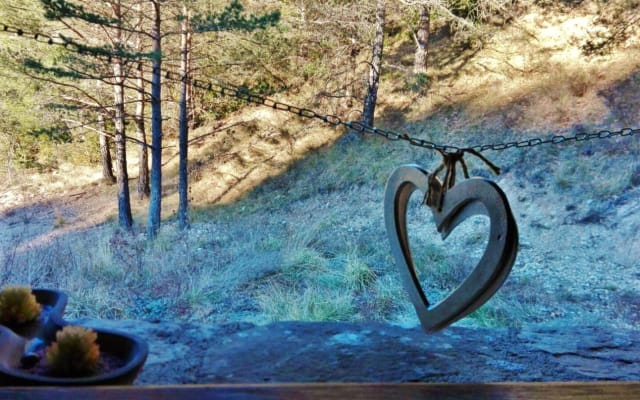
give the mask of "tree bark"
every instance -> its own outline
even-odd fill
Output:
[[[141,200],[149,197],[150,192],[149,179],[148,152],[144,117],[146,101],[144,93],[144,74],[142,68],[142,63],[138,63],[138,67],[136,81],[137,91],[137,100],[135,114],[136,135],[139,142],[138,153],[139,162],[137,186],[137,197]],[[140,33],[136,33],[136,51],[141,53],[142,49]],[[139,4],[137,7],[140,15],[140,22],[142,19],[142,12]]]
[[[365,97],[361,122],[367,126],[373,126],[375,110],[377,101],[377,95],[381,71],[384,39],[385,13],[385,0],[378,0],[376,8],[376,29],[372,52],[372,56],[367,84],[367,92]]]
[[[111,184],[116,183],[116,179],[113,173],[113,166],[110,149],[110,138],[106,134],[106,126],[103,114],[99,114],[98,117],[99,139],[101,159],[102,171],[103,180]]]
[[[147,232],[148,238],[155,238],[160,225],[162,188],[162,173],[161,169],[162,165],[162,138],[163,134],[162,129],[161,94],[161,71],[162,65],[161,56],[161,29],[160,0],[154,0],[152,3],[154,21],[151,34],[152,40],[153,59],[152,66],[151,101],[152,159],[150,197],[148,215]]]
[[[187,33],[187,48],[188,50],[186,60],[186,66],[185,70],[189,72],[187,83],[186,92],[187,122],[190,131],[196,128],[195,124],[196,122],[196,107],[195,100],[194,87],[191,82],[192,66],[192,43],[193,33],[190,27]]]
[[[415,74],[426,74],[427,70],[428,47],[428,43],[430,35],[430,11],[428,5],[421,5],[419,8],[419,17],[418,26],[414,37],[416,44],[413,72]]]
[[[119,214],[119,225],[126,230],[131,230],[132,226],[132,217],[130,203],[130,195],[129,191],[126,152],[126,143],[124,97],[124,80],[122,64],[122,59],[119,57],[115,57],[112,62],[112,67],[114,75],[114,103],[115,113],[114,117],[115,133],[115,145],[117,176],[118,206]],[[119,20],[121,18],[120,1],[112,3],[115,17]],[[117,46],[122,40],[122,31],[116,27],[114,39]]]
[[[188,186],[188,142],[189,122],[188,113],[189,93],[188,89],[190,80],[189,77],[188,63],[190,47],[189,18],[186,6],[183,9],[183,17],[181,25],[181,79],[179,109],[179,183],[178,188],[179,200],[178,219],[179,229],[187,229],[189,225]]]

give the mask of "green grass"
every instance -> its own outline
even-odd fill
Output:
[[[370,288],[375,284],[377,277],[375,272],[367,265],[366,260],[362,260],[356,252],[352,252],[345,256],[344,265],[344,280],[347,287],[353,291],[362,292]]]
[[[568,150],[563,153],[567,156],[558,161],[558,166],[554,175],[557,186],[561,189],[567,191],[577,191],[591,193],[594,199],[600,199],[618,195],[630,187],[633,169],[626,166],[635,164],[636,157],[632,154],[625,155],[618,157],[618,162],[612,162],[610,153],[602,152],[594,154],[587,154],[581,153],[570,155],[575,149]],[[621,148],[611,151],[627,152],[627,149]]]
[[[418,322],[391,255],[385,228],[382,202],[386,180],[396,166],[415,162],[432,171],[442,160],[436,152],[400,141],[392,142],[378,136],[357,136],[353,139],[318,147],[301,156],[277,161],[287,166],[228,204],[193,203],[191,230],[180,232],[173,217],[164,221],[157,238],[148,242],[142,232],[125,233],[116,228],[115,218],[94,229],[58,235],[54,241],[40,243],[27,233],[0,244],[0,271],[3,283],[57,288],[69,292],[68,317],[166,319],[206,322],[301,320],[324,321],[381,321],[414,326]],[[605,286],[603,298],[576,289],[581,273],[599,261],[587,260],[565,283],[553,270],[566,267],[567,248],[586,248],[582,242],[541,246],[541,232],[531,229],[533,222],[556,228],[565,224],[560,217],[565,207],[632,194],[631,177],[640,153],[637,138],[633,140],[597,141],[483,153],[504,170],[506,176],[496,178],[509,197],[521,229],[521,258],[497,295],[461,323],[473,326],[518,326],[526,322],[543,323],[562,313],[601,317],[607,321],[637,322],[637,308],[627,306],[639,293],[633,288]],[[511,93],[508,86],[524,77],[509,69],[516,79],[488,81],[489,91],[471,81],[505,72],[467,74],[479,65],[471,58],[455,72],[460,59],[426,76],[408,77],[402,68],[390,69],[384,76],[377,125],[441,144],[465,145],[495,143],[566,133],[576,121],[570,117],[594,91],[607,66],[598,71],[578,69],[532,71],[546,79],[526,83]],[[461,226],[443,243],[436,233],[428,210],[414,200],[409,211],[409,228],[416,265],[428,297],[435,303],[460,284],[478,258],[486,232],[480,225]],[[220,156],[259,143],[264,125],[254,121],[222,138],[222,134],[203,145],[197,177],[214,176]],[[273,138],[287,142],[293,149],[316,124],[281,122],[274,117]],[[332,110],[334,103],[316,98],[321,86],[309,88],[300,83],[281,98]],[[305,55],[299,57],[302,74],[326,84],[325,76],[335,72],[324,61]],[[537,124],[529,125],[525,114],[536,114],[536,104],[550,102],[550,115],[539,115]],[[216,113],[220,116],[243,110],[244,105],[234,101]],[[478,159],[466,157],[472,175],[487,170]],[[549,205],[543,202],[548,192],[557,192],[563,201]],[[60,232],[68,227],[63,214],[56,214],[55,228]],[[451,50],[441,53],[444,43],[441,38],[433,58],[443,60]],[[43,148],[49,156],[42,163],[54,163],[55,148]],[[249,152],[238,155],[238,164],[251,163]],[[473,102],[487,103],[480,113],[473,114]],[[175,163],[165,168],[166,178],[176,173]],[[601,121],[616,122],[612,115],[600,115]],[[532,55],[531,65],[545,64]],[[490,57],[499,57],[502,48],[497,47]],[[584,310],[601,306],[601,314]],[[634,230],[629,230],[629,244],[635,239]],[[468,79],[461,85],[453,75]],[[536,221],[537,212],[549,220]],[[135,217],[143,225],[144,212]],[[247,142],[237,143],[244,132]],[[543,272],[535,275],[528,268]]]
[[[302,288],[294,288],[272,285],[258,295],[258,301],[262,312],[268,321],[292,320],[315,321],[346,321],[353,320],[355,312],[353,295],[338,290],[315,285]]]
[[[287,172],[270,180],[233,204],[195,209],[191,230],[179,231],[174,222],[164,222],[156,241],[146,241],[143,235],[125,233],[109,224],[85,233],[71,233],[43,246],[24,249],[2,259],[2,270],[10,283],[59,288],[71,294],[68,317],[163,319],[221,322],[248,320],[262,323],[279,320],[342,321],[376,320],[406,325],[417,325],[417,318],[406,295],[390,253],[383,222],[382,199],[385,179],[394,166],[406,161],[411,156],[376,138],[365,138],[357,142],[317,151],[300,161]],[[481,221],[472,220],[458,227],[445,242],[441,241],[430,221],[429,210],[412,201],[409,228],[415,260],[428,297],[435,303],[460,284],[475,261],[470,249],[481,249],[485,240]],[[558,300],[575,308],[585,301],[571,292],[541,295],[540,282],[514,271],[496,297],[460,323],[475,326],[519,326],[525,321],[545,321]],[[622,289],[608,291],[621,298]],[[619,316],[631,315],[617,310]]]
[[[428,166],[434,165],[434,159],[418,160],[419,151],[371,137],[319,150],[299,161],[286,172],[269,180],[233,204],[194,209],[191,230],[178,231],[175,221],[165,221],[156,240],[148,242],[142,234],[122,232],[111,223],[87,232],[64,235],[46,245],[29,247],[5,255],[0,266],[8,282],[63,289],[71,295],[68,317],[163,319],[218,322],[246,320],[262,323],[279,320],[340,321],[384,321],[404,325],[416,325],[418,321],[402,285],[391,255],[385,231],[382,204],[385,179],[396,165],[417,160]],[[486,233],[481,221],[471,220],[457,228],[445,242],[441,241],[432,224],[429,210],[418,204],[418,199],[410,205],[409,231],[416,265],[427,295],[432,302],[437,302],[460,284],[475,261],[472,249],[481,250]],[[459,323],[472,326],[519,326],[526,322],[543,322],[560,312],[561,303],[571,310],[578,310],[595,300],[569,290],[551,293],[541,289],[543,278],[533,279],[516,268],[496,297]],[[579,190],[593,190],[597,183],[578,179],[580,173],[626,174],[613,164],[608,165],[602,155],[594,155],[590,164],[546,176],[546,185],[557,185],[561,175],[583,185]],[[607,290],[613,300],[610,318],[635,318],[633,312],[625,312],[620,299],[628,297],[628,289]],[[617,187],[595,192],[603,196],[628,187],[616,182]],[[552,161],[563,154],[559,152],[545,156]],[[568,186],[562,189],[574,194],[581,192]]]

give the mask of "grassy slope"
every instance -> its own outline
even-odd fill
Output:
[[[240,124],[201,143],[192,152],[193,229],[180,233],[169,219],[155,242],[147,243],[142,236],[124,235],[108,223],[80,233],[67,231],[42,247],[22,238],[18,252],[5,253],[5,281],[26,281],[37,286],[58,286],[71,294],[70,315],[114,318],[187,319],[222,322],[241,320],[264,322],[280,319],[331,320],[383,320],[412,325],[417,322],[402,289],[388,249],[383,221],[382,198],[386,178],[397,164],[417,162],[432,170],[439,161],[433,152],[373,137],[333,144],[342,132],[264,108],[249,107],[225,122]],[[630,301],[639,295],[638,250],[628,244],[637,243],[640,212],[633,204],[638,194],[638,138],[485,153],[505,171],[496,179],[507,193],[519,223],[522,247],[512,275],[497,296],[462,325],[514,325],[542,322],[635,325],[640,318]],[[453,59],[442,43],[434,48],[431,86],[409,91],[404,76],[390,69],[380,90],[379,124],[431,140],[454,144],[473,144],[602,129],[640,124],[638,112],[640,81],[637,45],[602,58],[582,58],[576,46],[588,25],[588,9],[577,9],[571,14],[542,14],[532,8],[478,51],[463,52]],[[410,228],[415,255],[430,298],[440,298],[460,281],[481,251],[486,222],[479,217],[460,227],[443,245],[423,211],[415,204],[411,211]],[[396,64],[411,57],[412,43],[396,39],[387,48],[389,63]],[[177,209],[174,195],[176,159],[167,164],[165,216]],[[469,159],[473,174],[486,174],[481,163]],[[577,220],[593,214],[606,216],[588,224]],[[194,136],[212,131],[202,127]]]

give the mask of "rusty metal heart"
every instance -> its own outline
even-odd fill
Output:
[[[406,221],[408,200],[417,189],[426,194],[429,190],[430,174],[418,165],[406,165],[396,169],[388,179],[385,196],[385,218],[387,231],[393,254],[405,287],[415,308],[422,326],[426,333],[442,329],[472,312],[485,303],[501,286],[510,272],[516,257],[518,245],[518,233],[517,226],[505,194],[494,182],[479,178],[472,178],[457,184],[446,192],[440,207],[430,207],[438,230],[444,240],[463,220],[475,215],[485,215],[489,217],[490,225],[488,242],[483,255],[473,270],[462,283],[439,303],[431,306],[419,281],[411,253]]]

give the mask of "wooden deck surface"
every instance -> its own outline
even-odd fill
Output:
[[[396,384],[280,384],[254,385],[203,385],[106,387],[56,388],[0,388],[0,399],[23,400],[77,400],[81,399],[98,400],[166,400],[241,399],[344,399],[352,400],[398,399],[496,399],[500,400],[515,399],[527,399],[564,400],[574,399],[609,400],[640,400],[640,382],[599,382],[595,383],[575,382],[562,383],[506,383],[484,384],[424,384],[418,383]]]

